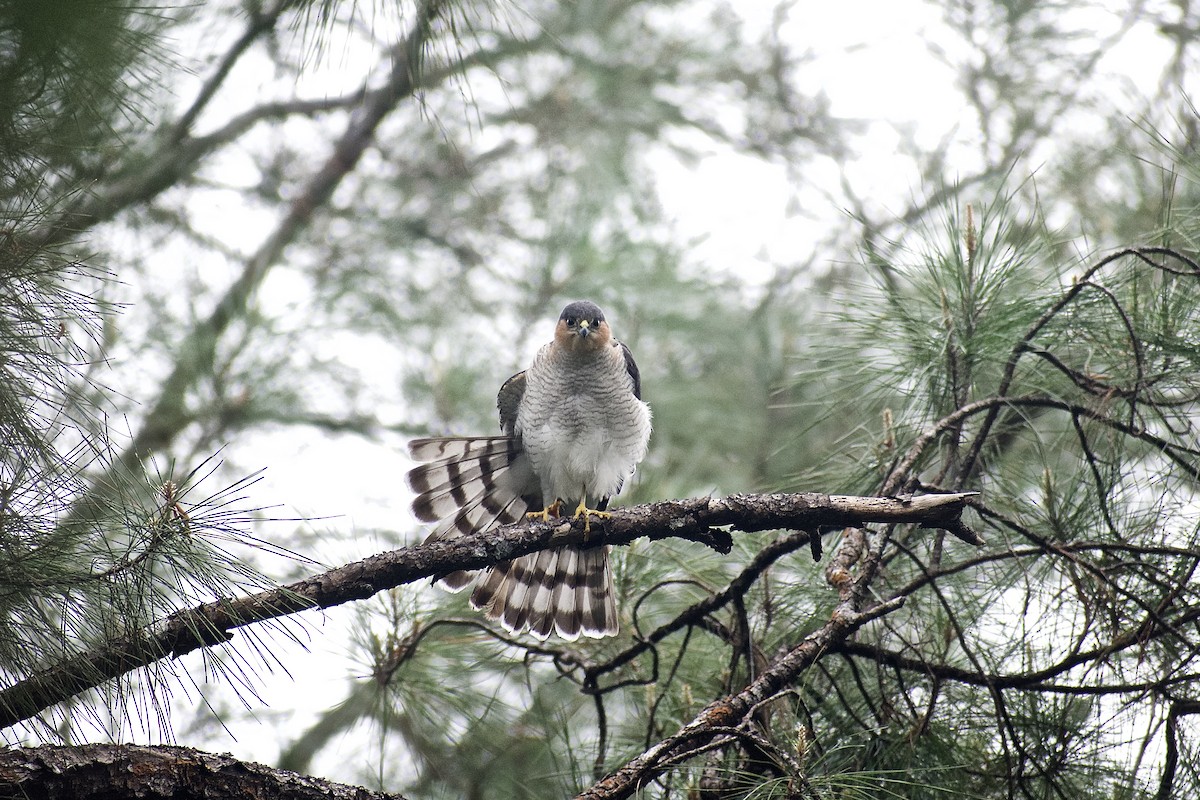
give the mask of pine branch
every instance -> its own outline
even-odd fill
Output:
[[[1092,285],[1090,281],[1097,273],[1126,258],[1132,258],[1151,268],[1168,274],[1200,276],[1200,264],[1188,256],[1174,249],[1161,247],[1126,248],[1110,254],[1094,264],[1078,278],[1047,311],[1034,322],[1012,349],[995,393],[999,396],[1007,395],[1012,387],[1021,356],[1036,351],[1032,343],[1042,330],[1059,314],[1072,303],[1083,290]],[[984,447],[1001,411],[1001,407],[992,407],[988,412],[973,440],[961,470],[964,480],[970,476],[978,463]],[[1138,341],[1135,335],[1131,341]]]
[[[231,326],[244,319],[254,293],[283,256],[285,248],[297,240],[347,176],[353,173],[363,153],[375,143],[375,134],[383,120],[404,101],[476,66],[526,54],[545,46],[552,39],[547,35],[509,40],[464,54],[443,65],[424,68],[421,55],[436,33],[435,24],[445,5],[441,0],[425,0],[407,35],[385,53],[380,63],[391,64],[387,80],[373,89],[366,83],[350,94],[319,100],[291,100],[260,105],[238,115],[210,133],[196,137],[183,135],[187,115],[175,127],[160,149],[140,160],[137,169],[85,195],[59,219],[31,239],[41,242],[69,238],[131,206],[147,202],[191,171],[204,157],[235,140],[259,122],[298,114],[311,115],[334,110],[353,111],[326,161],[314,171],[256,251],[246,259],[240,275],[231,283],[212,311],[184,334],[176,348],[177,358],[156,399],[144,404],[149,408],[131,442],[104,475],[91,482],[95,488],[113,484],[115,474],[138,473],[141,460],[168,447],[181,432],[196,420],[185,399],[198,382],[211,373],[218,344]],[[81,500],[72,511],[69,521],[92,518],[103,504],[103,497]],[[253,22],[246,32],[263,29],[277,9]],[[242,38],[225,57],[233,61],[248,40]],[[213,88],[207,84],[195,104],[204,104]],[[210,81],[228,72],[223,66]]]
[[[403,800],[402,795],[377,792],[238,760],[227,754],[216,755],[185,747],[105,744],[26,747],[0,750],[0,796],[26,798],[30,800],[87,800],[91,798],[136,797],[151,800],[158,798],[177,800],[226,797],[249,798],[277,798],[281,800]]]
[[[418,70],[412,67],[420,61],[420,49],[427,46],[433,34],[429,24],[439,16],[442,0],[428,0],[409,35],[384,55],[382,61],[392,65],[387,82],[373,90],[366,84],[347,94],[325,98],[281,100],[254,106],[234,116],[214,130],[198,136],[190,133],[197,116],[204,110],[228,78],[233,67],[250,46],[275,29],[281,15],[294,5],[283,1],[268,11],[251,16],[244,33],[220,59],[216,71],[209,77],[188,109],[176,120],[165,125],[145,151],[112,169],[110,174],[97,178],[87,192],[78,193],[58,214],[25,238],[39,247],[78,240],[82,232],[111,219],[129,208],[146,204],[193,173],[203,161],[217,151],[233,143],[261,122],[296,116],[312,117],[336,111],[352,111],[356,120],[371,119],[381,102],[389,109],[419,91],[428,91],[470,68],[534,51],[551,40],[546,36],[506,41],[494,47],[469,52],[446,64]],[[295,200],[291,207],[310,215],[329,197],[317,198],[310,187]],[[340,167],[350,173],[357,160],[356,156],[341,162]],[[341,145],[335,151],[334,158],[349,156]],[[291,212],[284,224],[293,220]],[[351,129],[359,123],[351,120]]]
[[[192,124],[224,83],[233,67],[251,45],[274,29],[288,4],[281,2],[266,11],[251,14],[244,32],[221,59],[215,72],[206,80],[197,97],[177,121],[167,127],[166,134],[158,139],[151,151],[128,161],[131,166],[119,169],[86,192],[78,194],[70,204],[31,239],[45,245],[76,239],[80,232],[112,217],[132,204],[148,201],[193,171],[202,158],[218,147],[230,142],[233,138],[208,136],[198,139],[187,136]]]
[[[595,520],[586,534],[582,520],[525,521],[482,534],[404,548],[373,556],[279,588],[236,599],[225,599],[173,614],[152,629],[75,656],[0,691],[0,729],[12,726],[55,704],[145,665],[230,641],[235,629],[284,617],[312,608],[326,608],[370,597],[380,591],[457,571],[482,568],[542,549],[569,544],[626,545],[639,538],[680,538],[701,543],[727,554],[732,547],[731,530],[750,532],[778,529],[802,530],[819,539],[821,529],[837,530],[849,526],[909,523],[948,531],[976,545],[983,542],[960,521],[969,493],[899,498],[859,497],[816,494],[736,495],[726,498],[697,498],[642,505],[614,511],[611,518]]]
[[[849,600],[838,605],[829,621],[772,664],[761,676],[740,692],[713,702],[676,733],[660,741],[579,795],[576,800],[613,800],[632,796],[645,784],[676,764],[704,751],[706,745],[729,728],[738,729],[755,709],[793,681],[795,677],[832,646],[843,641],[861,626],[900,607],[904,598],[895,598],[873,606],[868,612],[857,612]]]
[[[721,739],[729,729],[741,730],[755,710],[792,684],[803,671],[825,653],[843,643],[864,624],[900,608],[907,598],[899,595],[881,603],[869,600],[869,585],[877,571],[888,534],[866,535],[862,523],[840,522],[848,531],[830,567],[842,575],[832,582],[838,587],[840,601],[827,621],[777,659],[743,690],[714,701],[674,734],[661,740],[578,795],[577,800],[611,800],[633,796],[645,785],[676,765],[722,744]],[[981,545],[984,541],[962,523],[958,513],[934,520],[923,520],[920,526],[939,528],[973,544]],[[952,506],[966,503],[973,493],[954,495],[928,495],[899,502],[945,500]],[[834,505],[856,505],[857,500],[888,501],[884,498],[830,498]],[[858,565],[857,574],[849,572],[854,563]]]

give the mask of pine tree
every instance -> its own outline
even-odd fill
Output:
[[[925,130],[893,129],[886,168],[922,184],[904,206],[888,206],[859,167],[875,158],[881,123],[837,117],[838,82],[812,89],[828,54],[804,36],[804,14],[785,6],[759,25],[722,4],[579,2],[564,4],[254,2],[142,7],[101,3],[14,3],[0,8],[0,428],[0,675],[0,712],[11,749],[0,754],[0,782],[28,797],[112,792],[333,793],[349,789],[158,741],[227,750],[226,726],[273,766],[417,797],[1184,797],[1200,788],[1194,753],[1197,528],[1194,519],[1200,270],[1196,248],[1195,110],[1185,100],[1196,27],[1184,11],[1138,8],[1124,16],[1036,3],[938,3],[926,35],[963,90],[959,129],[931,145]],[[492,432],[494,388],[526,363],[566,299],[596,299],[637,354],[656,421],[651,453],[614,518],[592,532],[615,547],[622,635],[577,643],[510,636],[425,579],[487,560],[468,546],[415,547],[424,533],[405,513],[403,442],[415,434]],[[714,153],[787,170],[798,215],[817,220],[808,258],[706,263],[658,197],[662,163],[701,163]],[[1161,72],[1153,90],[1124,95],[1119,55],[1150,40]],[[338,651],[344,682],[325,677],[317,708],[287,688],[327,650]],[[545,547],[553,525],[520,524],[494,537],[509,554]],[[351,477],[347,509],[324,494]],[[258,742],[274,727],[279,755]]]

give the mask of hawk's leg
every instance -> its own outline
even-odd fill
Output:
[[[594,516],[602,518],[611,518],[611,513],[601,510],[588,508],[586,504],[586,499],[581,499],[579,504],[575,510],[572,518],[577,519],[582,516],[585,522],[584,529],[585,541],[588,534],[590,534],[590,519]]]
[[[535,519],[545,522],[549,522],[552,518],[556,518],[560,516],[562,503],[561,499],[556,499],[554,502],[547,506],[541,511],[527,512],[526,517],[531,520]]]

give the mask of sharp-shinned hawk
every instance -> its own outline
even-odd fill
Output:
[[[651,428],[651,410],[640,398],[640,374],[628,347],[614,339],[602,310],[590,301],[569,303],[560,315],[553,340],[540,349],[529,368],[507,379],[497,394],[502,436],[426,438],[410,442],[410,454],[422,464],[409,471],[408,484],[417,494],[412,506],[418,519],[438,523],[426,541],[451,538],[514,522],[531,509],[544,520],[574,506],[576,517],[601,513],[646,454]],[[567,639],[613,635],[619,630],[607,547],[585,549],[568,546],[527,555],[484,570],[476,582],[470,603],[508,630],[546,638],[552,631]],[[457,592],[471,583],[475,573],[455,572],[442,578],[443,585]]]

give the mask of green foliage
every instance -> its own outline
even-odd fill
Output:
[[[6,215],[16,213],[36,197],[40,205],[61,202],[67,194],[82,189],[76,182],[103,173],[106,145],[140,112],[145,68],[152,60],[165,61],[156,36],[167,18],[160,12],[125,3],[76,0],[48,3],[31,0],[8,0],[0,10],[0,170],[0,195]]]
[[[180,608],[269,585],[260,567],[286,551],[233,474],[299,463],[320,491],[274,487],[288,502],[356,516],[298,532],[285,546],[347,561],[424,535],[402,512],[403,439],[413,434],[494,432],[496,387],[530,360],[565,301],[594,298],[636,354],[656,421],[651,453],[621,502],[758,490],[904,495],[922,491],[979,491],[970,521],[990,542],[978,550],[923,528],[866,530],[864,551],[839,562],[858,533],[824,531],[825,556],[814,564],[805,532],[740,534],[727,557],[681,542],[641,542],[615,553],[622,635],[609,641],[533,642],[487,627],[462,596],[413,585],[360,605],[349,645],[356,667],[342,702],[306,729],[298,708],[279,763],[306,772],[348,741],[331,774],[419,797],[568,797],[692,722],[708,704],[737,694],[844,609],[846,581],[827,568],[871,576],[861,603],[904,599],[905,605],[819,652],[783,689],[639,786],[642,797],[1149,797],[1159,785],[1182,794],[1200,785],[1193,761],[1158,754],[1188,750],[1197,647],[1196,407],[1200,378],[1194,110],[1167,88],[1135,108],[1103,91],[1107,56],[1130,30],[1177,48],[1160,84],[1179,86],[1196,37],[1167,10],[1139,7],[1120,19],[1099,8],[1033,3],[941,3],[927,40],[960,81],[961,135],[898,130],[889,172],[923,183],[900,209],[855,168],[872,122],[841,118],[816,45],[785,7],[758,29],[722,3],[346,4],[317,2],[203,4],[165,11],[99,3],[12,3],[0,7],[0,545],[0,671],[9,682],[161,621]],[[791,175],[807,261],[795,264],[706,263],[658,198],[660,163],[701,164],[715,153],[777,165]],[[173,679],[188,687],[189,666],[170,661],[30,723],[30,736],[78,738],[82,719],[120,735],[165,724]],[[248,634],[247,650],[232,646],[205,661],[251,707],[257,669],[274,658],[277,634]],[[259,742],[262,722],[233,704],[223,721]],[[399,63],[413,83],[392,98],[381,88]],[[203,55],[164,53],[167,31]],[[114,445],[113,419],[131,429],[133,446]],[[339,481],[356,484],[347,501],[323,493]],[[228,442],[226,466],[205,460]],[[1088,13],[1113,26],[1097,38]]]
[[[1130,654],[1106,653],[1166,602],[1186,620],[1195,598],[1177,581],[1154,576],[1190,574],[1197,529],[1173,512],[1192,503],[1198,464],[1191,424],[1196,400],[1195,315],[1200,308],[1200,268],[1186,257],[1163,251],[1128,251],[1056,267],[1053,235],[1012,223],[1014,198],[1002,197],[965,221],[952,209],[945,228],[922,236],[914,263],[886,265],[887,282],[859,299],[834,338],[846,345],[830,362],[865,408],[882,408],[908,426],[896,425],[891,463],[869,462],[832,483],[860,490],[871,475],[909,475],[903,486],[982,490],[979,513],[1010,555],[974,560],[920,534],[897,532],[885,584],[910,597],[908,605],[859,642],[925,664],[993,675],[1067,674],[1075,654],[1100,653],[1089,674],[1073,676],[1060,695],[1037,692],[1038,680],[1017,681],[1010,692],[974,690],[862,663],[870,678],[859,674],[853,660],[829,677],[829,694],[817,691],[808,712],[822,715],[816,727],[843,741],[862,727],[897,732],[899,751],[920,765],[982,763],[965,750],[939,761],[935,726],[968,734],[958,744],[989,751],[970,796],[991,796],[1012,779],[1014,757],[1032,765],[1021,783],[1034,793],[1085,794],[1099,786],[1128,787],[1124,765],[1136,726],[1125,708],[1102,701],[1106,686],[1138,685],[1139,676],[1173,674],[1180,664],[1177,643],[1145,641]],[[892,748],[864,744],[848,768],[909,768],[887,758]],[[963,787],[957,770],[919,782],[951,791]],[[879,434],[868,431],[851,445],[866,453],[879,446]],[[836,379],[808,370],[800,381]],[[897,705],[918,691],[927,701]],[[902,468],[902,456],[916,452],[921,456]],[[857,686],[859,696],[837,690]]]
[[[102,298],[113,275],[86,264],[67,246],[48,244],[47,225],[79,189],[78,181],[101,174],[101,154],[117,140],[142,101],[142,67],[152,59],[167,65],[156,37],[167,19],[126,4],[13,2],[0,7],[0,357],[0,644],[0,671],[6,688],[70,662],[84,683],[103,673],[79,655],[97,651],[160,623],[178,609],[269,585],[246,560],[248,523],[261,517],[241,493],[256,481],[238,481],[206,496],[200,486],[220,465],[211,459],[182,475],[157,470],[152,463],[122,462],[109,437],[110,390],[96,381],[104,363],[104,340],[116,310]],[[102,693],[38,717],[42,697],[19,693],[6,695],[3,713],[25,719],[27,732],[51,738],[90,735],[92,727],[113,732],[169,730],[168,678],[192,680],[168,666],[105,687]]]

